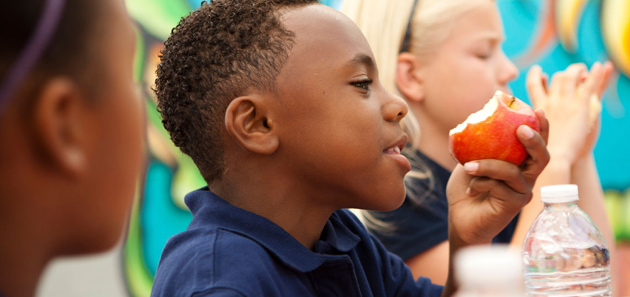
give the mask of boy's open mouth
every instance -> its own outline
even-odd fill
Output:
[[[401,148],[397,146],[389,148],[384,151],[387,154],[400,154],[401,150]]]
[[[390,144],[390,146],[383,151],[386,154],[400,154],[402,150],[403,150],[407,143],[408,139],[407,135],[403,133],[396,141]]]

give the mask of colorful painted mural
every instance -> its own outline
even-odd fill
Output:
[[[630,220],[626,217],[630,212],[630,173],[624,166],[630,163],[630,154],[625,153],[630,142],[624,135],[628,135],[627,129],[630,128],[630,117],[626,115],[625,110],[630,104],[630,2],[619,0],[547,0],[543,1],[523,0],[498,0],[505,28],[506,38],[504,49],[507,55],[515,61],[521,72],[525,73],[531,65],[539,63],[548,74],[563,69],[571,63],[583,62],[589,65],[596,61],[612,60],[615,65],[617,72],[603,98],[602,129],[598,143],[595,149],[595,156],[602,185],[605,190],[607,205],[617,240],[630,241]],[[515,95],[522,98],[527,98],[525,87],[525,75],[522,75],[510,85]]]
[[[547,73],[563,69],[573,62],[584,62],[588,64],[609,59],[614,62],[618,71],[611,86],[605,95],[601,137],[595,150],[596,158],[617,240],[630,242],[630,171],[624,167],[630,163],[630,154],[626,153],[630,148],[630,133],[630,117],[624,113],[630,102],[630,2],[623,0],[602,0],[598,1],[576,0],[497,0],[504,20],[507,38],[504,48],[506,52],[517,64],[523,74],[532,64],[540,64]],[[124,272],[129,293],[133,296],[149,296],[152,283],[162,249],[169,237],[185,229],[192,217],[183,202],[183,197],[187,192],[203,186],[204,182],[191,160],[174,147],[162,125],[151,88],[160,50],[163,42],[180,18],[199,5],[200,0],[126,0],[128,11],[137,24],[138,48],[136,70],[137,79],[145,84],[144,94],[147,103],[149,155],[145,172],[134,208],[124,249]],[[527,98],[524,86],[524,74],[510,85],[519,98]],[[342,0],[321,1],[336,8]]]

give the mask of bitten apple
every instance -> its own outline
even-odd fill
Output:
[[[516,133],[517,128],[521,125],[526,125],[539,132],[540,126],[534,111],[529,105],[515,97],[498,90],[483,109],[472,114],[462,123],[449,132],[449,147],[451,155],[461,164],[474,160],[487,159],[497,159],[507,161],[517,165],[521,164],[529,157],[526,149],[518,139]]]

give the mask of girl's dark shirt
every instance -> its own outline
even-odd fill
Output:
[[[388,250],[406,260],[431,248],[443,242],[448,240],[448,205],[446,195],[446,185],[450,176],[451,172],[441,166],[418,150],[413,150],[411,154],[423,161],[433,175],[433,188],[430,179],[414,179],[412,190],[407,184],[407,193],[413,191],[424,194],[421,204],[413,203],[410,199],[408,194],[402,206],[393,211],[385,212],[369,211],[369,215],[385,223],[380,226],[367,225],[368,230],[382,242]],[[493,243],[509,243],[514,233],[518,219],[518,215],[493,239]],[[412,170],[422,170],[412,164]]]

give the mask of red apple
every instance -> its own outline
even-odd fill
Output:
[[[451,155],[461,164],[474,160],[487,159],[497,159],[507,161],[517,165],[521,164],[527,159],[528,154],[525,148],[516,136],[516,130],[521,125],[526,125],[539,132],[540,128],[535,112],[529,105],[513,96],[497,91],[483,109],[472,114],[462,123],[449,132],[449,147]]]

